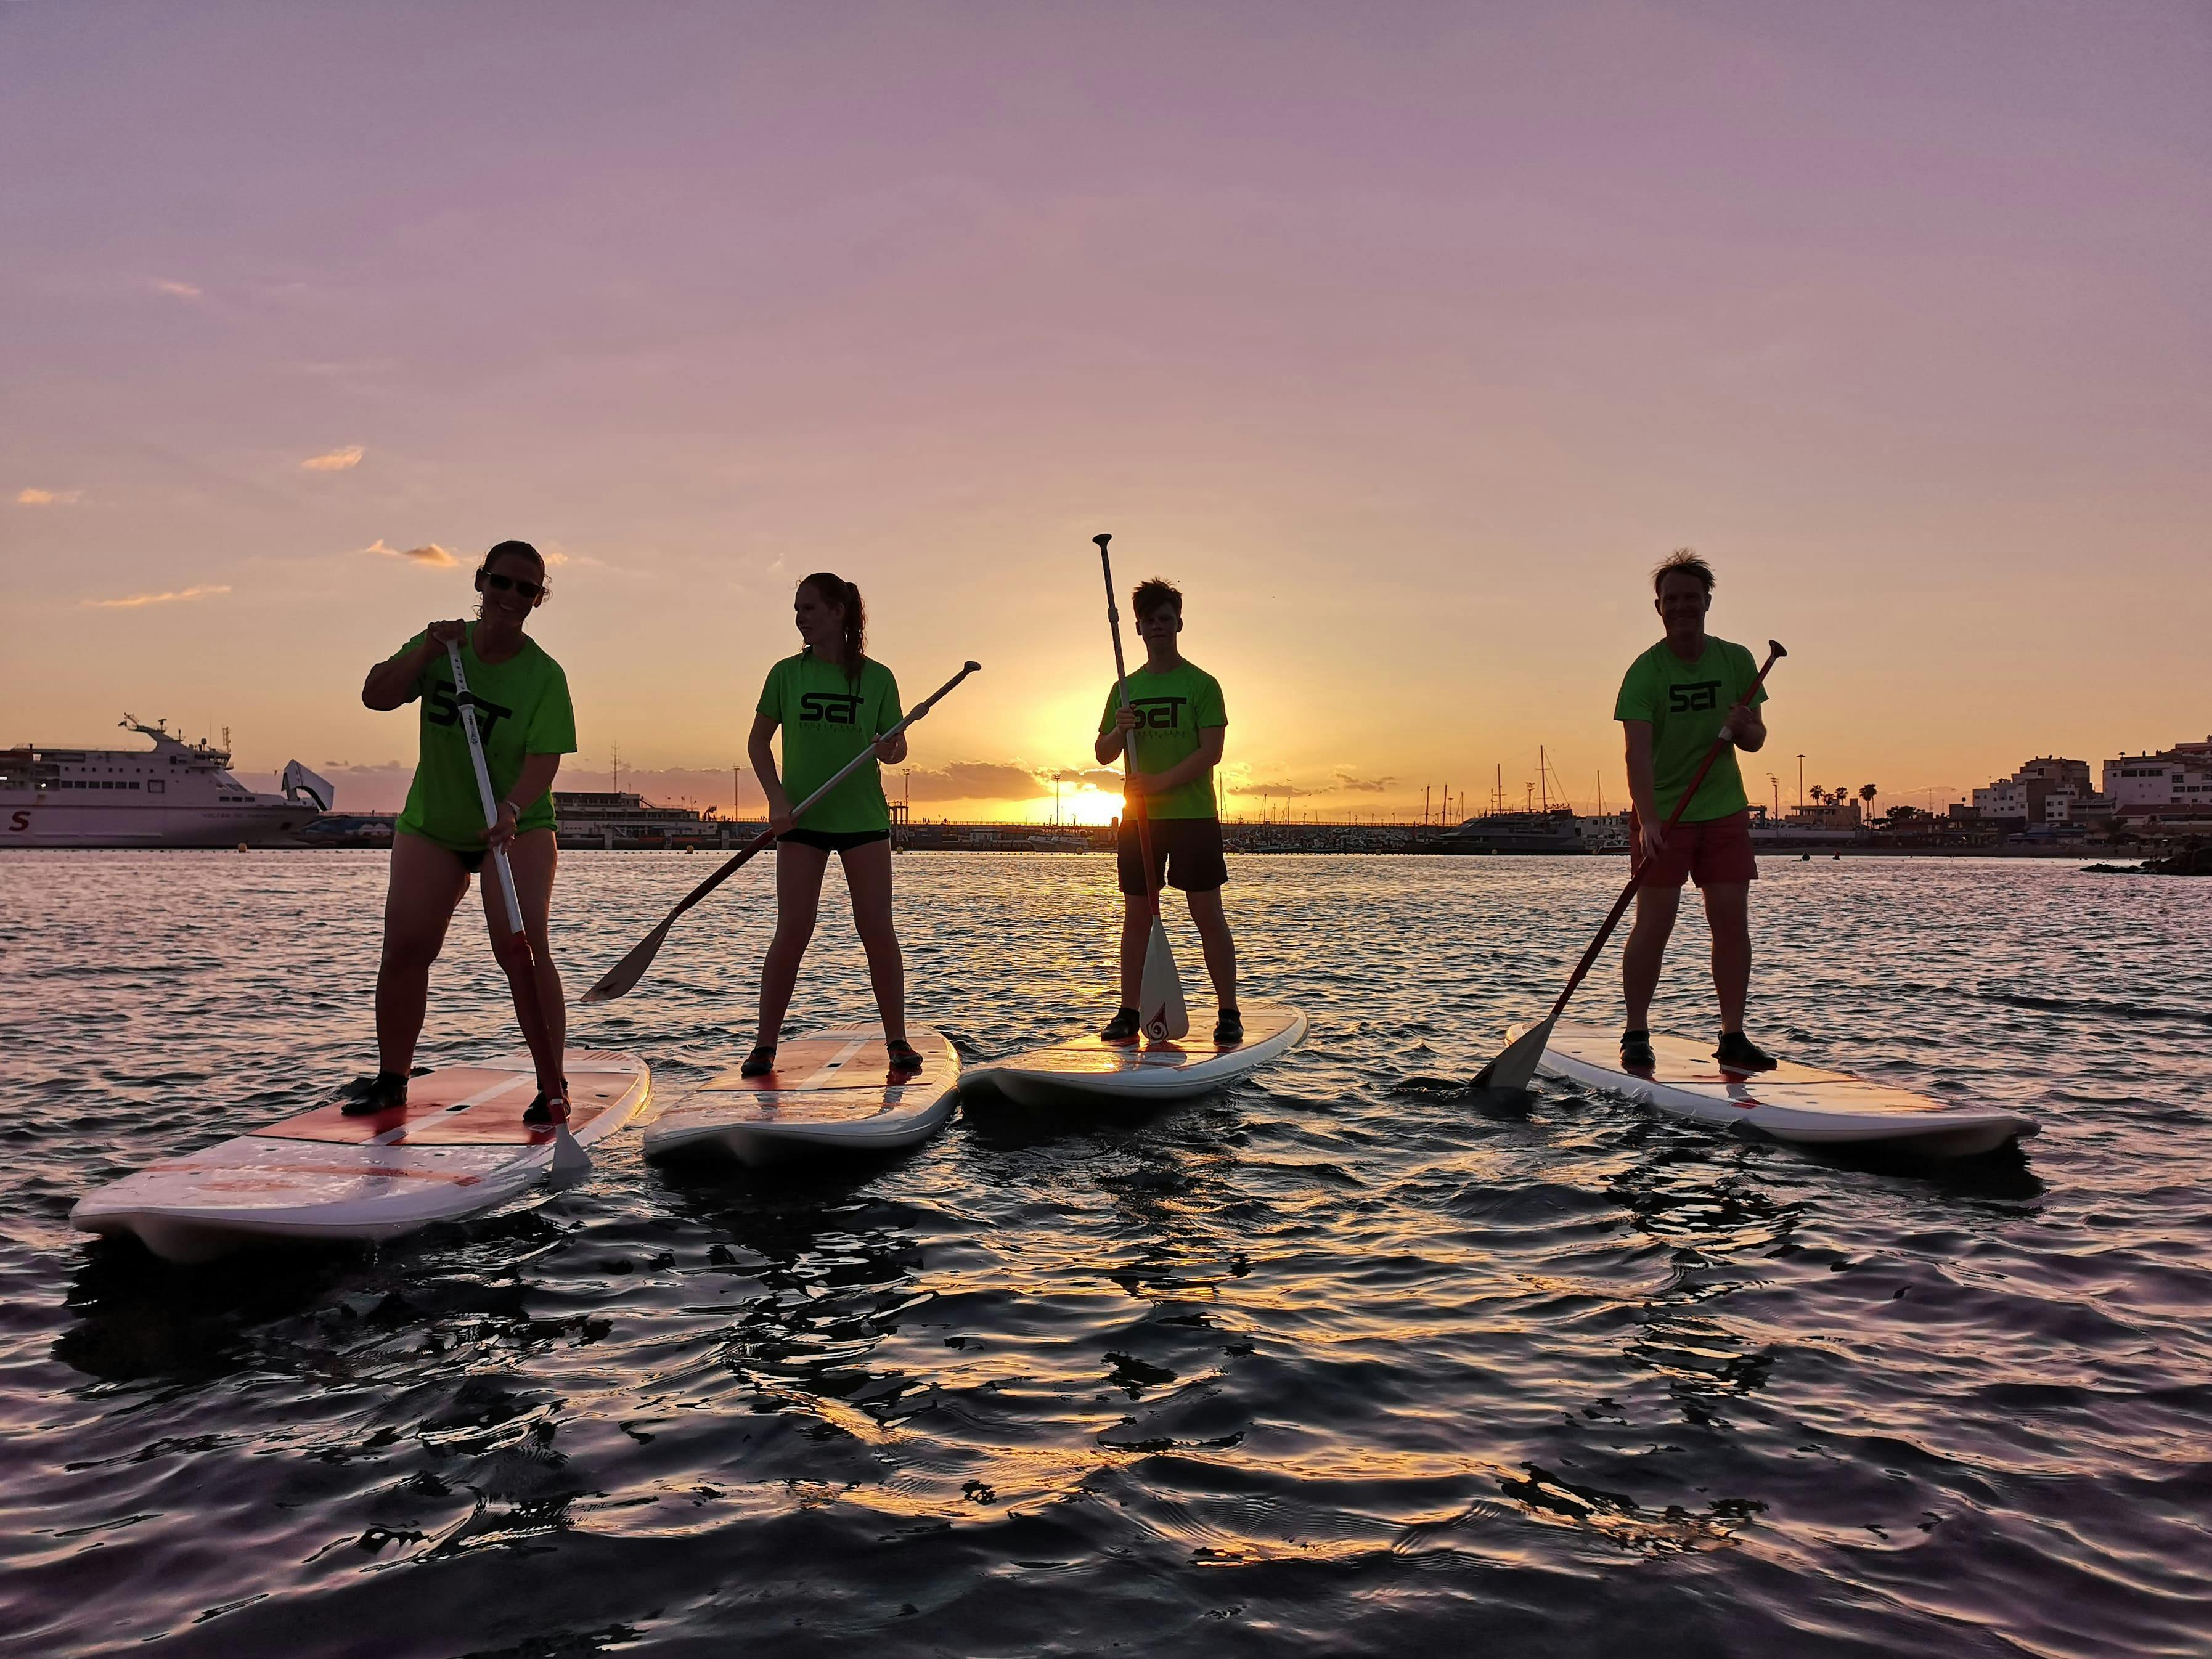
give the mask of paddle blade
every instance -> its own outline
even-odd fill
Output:
[[[556,1127],[551,1175],[554,1182],[565,1185],[581,1179],[591,1173],[592,1165],[589,1154],[576,1139],[565,1120]]]
[[[1188,1034],[1190,1024],[1178,972],[1163,921],[1156,915],[1153,920],[1140,984],[1141,1024],[1146,1035],[1155,1040],[1180,1040]]]
[[[1473,1080],[1473,1088],[1507,1091],[1526,1091],[1533,1080],[1555,1024],[1555,1017],[1540,1021],[1511,1042],[1505,1050],[1479,1072]]]
[[[629,992],[641,981],[664,942],[674,917],[669,918],[651,932],[579,1000],[584,1004],[593,1004],[617,999]]]

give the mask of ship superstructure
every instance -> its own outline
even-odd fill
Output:
[[[232,775],[230,750],[205,739],[190,744],[161,721],[150,728],[127,714],[119,725],[153,740],[151,751],[66,748],[33,744],[0,750],[0,848],[210,848],[283,842],[331,805],[333,793],[329,783],[295,761],[284,769],[282,794],[256,793]]]

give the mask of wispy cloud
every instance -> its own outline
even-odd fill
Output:
[[[1340,770],[1336,773],[1337,781],[1336,790],[1345,792],[1376,793],[1386,793],[1396,785],[1397,781],[1393,775],[1364,780],[1347,771]]]
[[[153,284],[156,292],[187,300],[197,300],[203,297],[203,291],[199,287],[181,282],[158,280]]]
[[[411,561],[428,567],[444,568],[455,566],[460,562],[450,551],[434,543],[407,549],[395,549],[389,546],[380,538],[362,550],[367,553]]]
[[[82,499],[83,493],[82,489],[52,490],[37,488],[24,488],[14,497],[16,504],[32,506],[75,504]]]
[[[357,466],[363,458],[365,452],[364,446],[355,445],[338,448],[304,459],[299,464],[301,470],[321,472],[347,471]]]
[[[225,594],[233,590],[227,585],[196,586],[180,591],[155,593],[145,593],[115,599],[82,601],[86,608],[134,608],[174,602],[193,600],[210,596]]]

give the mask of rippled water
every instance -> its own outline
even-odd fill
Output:
[[[2212,1626],[2212,886],[2017,863],[1768,860],[1753,1030],[1799,1059],[2031,1110],[2045,1127],[2022,1153],[1948,1170],[1831,1159],[1682,1126],[1555,1084],[1521,1113],[1485,1106],[1455,1087],[1549,993],[1622,876],[1616,861],[1242,858],[1230,892],[1251,995],[1293,1000],[1314,1017],[1307,1046],[1243,1087],[1147,1116],[970,1109],[902,1161],[812,1175],[672,1176],[641,1164],[634,1133],[603,1145],[588,1184],[375,1251],[267,1254],[187,1271],[69,1231],[66,1210],[88,1186],[300,1107],[368,1066],[382,859],[302,853],[0,856],[1,1127],[0,1651],[410,1655],[805,1654],[861,1639],[877,1654],[1548,1652],[2203,1654]],[[980,1061],[1101,1016],[1114,902],[1102,856],[909,854],[897,872],[916,1009]],[[741,1050],[768,914],[763,872],[747,872],[684,924],[638,993],[578,1018],[575,1039],[642,1053],[665,1100]],[[563,861],[557,939],[574,992],[712,866],[696,856],[581,854]],[[435,985],[427,1062],[512,1046],[489,954],[467,911]],[[866,1008],[858,949],[829,922],[800,990],[799,1020]],[[1660,1025],[1705,1030],[1698,952],[1677,946]],[[1618,1004],[1601,983],[1577,1007],[1610,1021]]]

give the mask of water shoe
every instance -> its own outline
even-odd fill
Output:
[[[767,1075],[775,1070],[775,1064],[776,1045],[770,1043],[757,1043],[740,1066],[740,1077],[753,1078]]]
[[[890,1071],[896,1074],[910,1074],[919,1073],[924,1066],[924,1059],[921,1053],[904,1039],[896,1039],[886,1043]]]
[[[1239,1011],[1233,1007],[1220,1009],[1213,1033],[1213,1042],[1223,1046],[1239,1044],[1243,1041],[1244,1034]]]
[[[1770,1071],[1777,1068],[1780,1061],[1757,1047],[1741,1031],[1723,1034],[1718,1046],[1712,1053],[1723,1069],[1741,1073]]]
[[[1124,1042],[1133,1041],[1139,1034],[1140,1021],[1138,1011],[1133,1007],[1123,1006],[1101,1033],[1102,1040],[1110,1042]]]
[[[569,1115],[566,1081],[564,1078],[560,1092],[550,1099],[544,1091],[538,1091],[524,1115],[523,1122],[532,1127],[546,1127],[566,1121]],[[553,1108],[553,1099],[559,1100],[560,1109],[556,1115]]]
[[[1656,1060],[1648,1029],[1624,1030],[1620,1044],[1620,1064],[1626,1071],[1650,1071],[1656,1067]]]
[[[351,1085],[342,1109],[343,1115],[375,1115],[403,1109],[406,1106],[408,1076],[395,1072],[380,1072],[366,1083]]]

